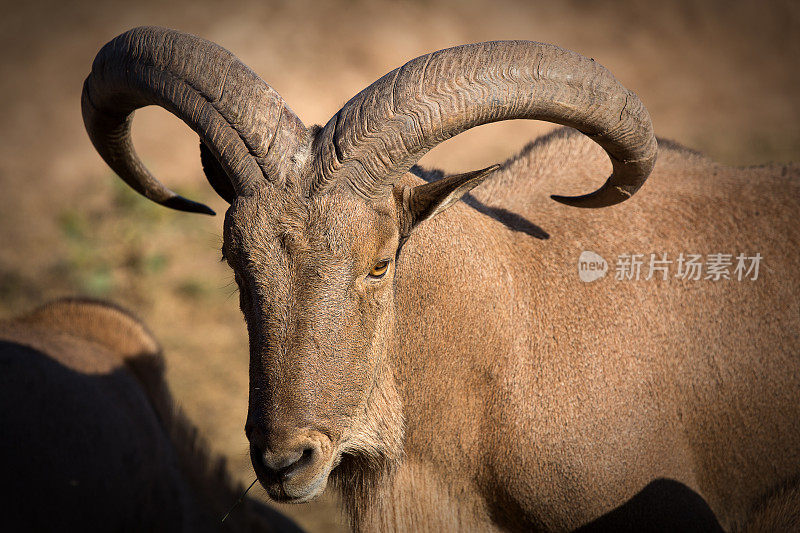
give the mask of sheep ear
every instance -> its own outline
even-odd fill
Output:
[[[216,158],[206,145],[201,140],[200,145],[200,154],[202,167],[207,179],[217,194],[230,204],[235,199],[235,191],[227,175]]]
[[[450,176],[428,183],[414,187],[404,187],[402,191],[401,207],[403,215],[401,233],[408,235],[418,224],[435,216],[455,203],[471,190],[488,178],[490,174],[499,169],[499,165],[492,166],[476,171]]]

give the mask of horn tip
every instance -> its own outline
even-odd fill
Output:
[[[613,173],[603,186],[591,193],[579,196],[571,196],[551,195],[552,199],[558,202],[572,207],[585,208],[599,208],[611,206],[621,203],[629,199],[636,193],[643,183],[645,179],[641,179],[632,183],[620,183],[621,180]]]
[[[162,205],[176,210],[204,214],[212,216],[216,215],[215,211],[204,204],[196,202],[180,196],[176,195],[162,202]]]
[[[555,201],[571,207],[586,208],[599,208],[611,206],[621,203],[630,198],[630,195],[619,194],[609,190],[601,189],[592,193],[580,196],[571,196],[551,195],[550,197]]]

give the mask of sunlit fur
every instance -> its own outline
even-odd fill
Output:
[[[251,195],[236,198],[225,219],[224,252],[239,280],[251,346],[249,433],[256,449],[280,449],[295,431],[314,429],[330,441],[307,469],[310,482],[292,488],[303,502],[325,488],[319,477],[330,471],[356,530],[570,530],[620,506],[655,479],[675,480],[706,500],[724,528],[742,521],[755,501],[797,472],[800,464],[800,385],[797,229],[800,195],[797,167],[732,169],[666,142],[649,183],[630,201],[606,210],[580,210],[555,204],[547,194],[589,190],[611,169],[601,149],[584,137],[563,129],[532,144],[459,203],[431,219],[408,222],[403,199],[425,182],[422,169],[408,174],[382,200],[367,202],[344,186],[314,197],[286,193],[267,184]],[[762,253],[762,275],[757,281],[614,281],[614,261],[621,253]],[[579,281],[576,262],[582,250],[593,250],[609,260],[611,271],[605,280],[589,284]],[[388,274],[379,282],[366,277],[376,261],[393,258]],[[272,496],[293,501],[274,486]]]

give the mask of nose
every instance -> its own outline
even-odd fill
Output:
[[[247,427],[246,432],[250,442],[251,459],[254,469],[262,484],[273,499],[280,501],[304,501],[312,498],[324,490],[332,460],[332,443],[326,435],[318,431],[309,429],[290,431],[275,431],[267,434],[257,428]]]

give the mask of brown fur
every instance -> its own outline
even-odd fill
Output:
[[[171,399],[164,377],[164,362],[159,345],[142,323],[120,308],[100,301],[71,299],[53,302],[19,319],[0,322],[0,360],[2,393],[5,408],[3,437],[4,511],[0,515],[0,528],[6,531],[59,529],[89,531],[300,531],[287,519],[248,497],[222,528],[218,521],[244,490],[228,476],[224,459],[211,454],[196,430]]]
[[[747,533],[800,532],[800,478],[796,478],[773,491],[754,507],[746,523],[736,530]]]
[[[408,198],[425,181],[408,172],[391,197],[367,202],[343,187],[313,198],[296,197],[267,183],[252,195],[235,199],[226,217],[224,253],[236,274],[251,342],[251,394],[247,428],[255,470],[272,497],[300,502],[322,492],[329,474],[338,485],[356,530],[570,530],[589,523],[623,504],[656,479],[673,480],[704,499],[725,529],[741,521],[760,496],[800,472],[800,294],[797,217],[800,212],[800,172],[796,166],[737,169],[718,165],[693,152],[667,145],[649,181],[632,200],[604,210],[575,210],[551,201],[547,195],[592,191],[611,168],[601,149],[584,137],[563,128],[526,148],[463,202],[426,221],[413,219]],[[614,280],[614,260],[622,253],[659,253],[761,253],[761,273],[757,281]],[[583,284],[577,276],[577,258],[586,249],[606,257],[611,270],[604,280]],[[281,471],[266,470],[263,462],[289,457],[300,448],[308,453],[297,475],[281,483]],[[394,259],[384,280],[369,279],[370,268],[383,258]]]

